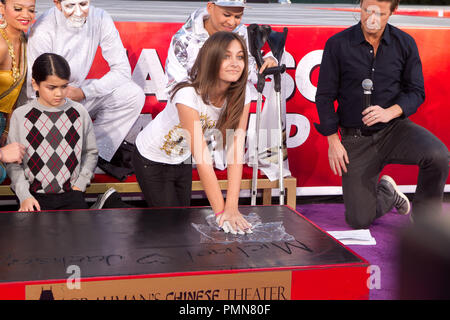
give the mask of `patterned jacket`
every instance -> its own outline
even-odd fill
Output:
[[[168,93],[175,84],[188,79],[188,74],[196,59],[200,49],[209,37],[208,33],[204,27],[204,21],[208,14],[206,8],[200,8],[195,11],[171,39],[171,43],[169,48],[165,66],[166,84]],[[253,83],[257,83],[257,75],[256,62],[249,52],[249,81]],[[248,49],[248,40],[247,27],[241,23],[233,32],[237,33],[245,39]]]

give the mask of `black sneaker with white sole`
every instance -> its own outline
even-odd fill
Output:
[[[385,175],[384,174],[381,178],[379,183],[384,185],[385,188],[391,189],[394,197],[394,206],[399,214],[405,215],[409,213],[411,208],[410,202],[406,195],[400,191],[394,180],[389,176]]]

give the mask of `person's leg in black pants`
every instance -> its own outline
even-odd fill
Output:
[[[32,194],[38,202],[40,206],[41,210],[65,210],[84,209],[88,209],[88,205],[85,200],[84,192],[80,191],[73,190],[57,194],[46,194],[34,193]]]
[[[342,181],[344,201],[346,210],[346,222],[354,228],[368,228],[373,221],[391,210],[395,202],[393,189],[384,188],[378,183],[379,175],[384,166],[388,164],[419,165],[419,174],[416,192],[413,203],[413,216],[423,216],[428,212],[440,213],[445,182],[448,176],[449,168],[449,156],[448,151],[444,144],[426,129],[415,124],[408,119],[399,119],[392,125],[368,137],[360,136],[356,137],[352,136],[343,137],[342,142],[349,156],[348,173],[343,174]]]
[[[65,208],[70,209],[88,209],[89,207],[85,199],[85,193],[81,191],[75,190],[73,190],[69,192],[66,192],[65,199],[66,197],[66,203]]]
[[[190,163],[185,163],[177,165],[177,168],[174,168],[176,178],[174,182],[174,186],[176,195],[178,200],[178,206],[190,206],[191,202],[192,190],[192,165],[189,158],[188,162]]]
[[[385,158],[386,164],[390,163],[412,165],[419,165],[419,171],[417,183],[417,187],[412,205],[412,214],[414,219],[425,217],[432,214],[440,214],[442,207],[442,202],[445,184],[449,173],[449,153],[447,148],[439,139],[426,129],[416,124],[408,119],[403,119],[396,122],[389,136],[379,143],[379,152],[387,158]]]
[[[154,162],[143,157],[136,148],[133,158],[133,163],[137,180],[147,203],[151,207],[167,207],[190,206],[192,182],[192,168],[191,164],[184,164],[172,165]]]
[[[345,216],[347,224],[353,228],[358,229],[367,229],[375,219],[392,208],[393,202],[388,204],[384,201],[378,201],[377,183],[382,167],[371,136],[357,136],[349,135],[347,136],[342,136],[342,143],[347,152],[349,159],[349,164],[347,164],[347,173],[343,173],[342,178],[343,197],[345,208]]]

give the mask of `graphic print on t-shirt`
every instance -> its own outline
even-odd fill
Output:
[[[173,155],[172,154],[180,156],[184,154],[189,151],[189,147],[184,136],[184,131],[181,127],[181,124],[178,124],[171,129],[164,137],[163,145],[159,148],[169,156]],[[200,113],[200,120],[203,134],[208,129],[213,129],[216,125],[216,121],[209,118],[207,114]]]

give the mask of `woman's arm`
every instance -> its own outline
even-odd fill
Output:
[[[19,211],[35,211],[35,209],[40,212],[40,207],[38,202],[31,194],[29,190],[30,186],[30,182],[25,174],[25,169],[24,171],[25,164],[21,164],[21,162],[17,161],[15,162],[7,163],[7,173],[11,180],[10,187],[15,193],[19,200],[20,206]],[[12,113],[11,122],[11,129],[8,136],[8,144],[20,143],[20,131],[22,127],[21,123],[19,120],[18,111],[21,109],[18,109]],[[26,150],[23,150],[25,155]],[[22,159],[23,162],[23,156]]]
[[[79,191],[85,192],[86,188],[90,183],[94,175],[95,169],[97,165],[98,156],[98,152],[94,130],[92,121],[87,111],[80,105],[80,108],[81,119],[83,123],[83,142],[80,163],[80,168],[78,177],[72,185],[72,189]]]
[[[207,146],[206,142],[204,138],[198,111],[195,110],[183,104],[176,103],[181,126],[189,134],[188,139],[192,155],[195,160],[200,179],[213,211],[216,213],[220,212],[224,210],[224,201],[222,193],[220,189],[219,184],[212,165],[212,159]]]
[[[227,151],[228,184],[227,197],[225,207],[228,209],[237,209],[238,205],[243,164],[244,154],[244,147],[250,104],[247,104],[244,108],[238,127],[234,132],[232,144],[228,146]]]
[[[244,148],[244,144],[250,105],[246,105],[240,120],[238,128],[233,137],[233,143],[227,151],[228,171],[228,183],[227,200],[226,205],[216,176],[212,164],[212,159],[202,132],[201,124],[198,111],[179,103],[176,104],[181,125],[189,134],[188,138],[192,154],[196,162],[197,168],[201,182],[214,213],[221,213],[219,217],[219,226],[225,228],[224,224],[226,221],[231,228],[230,231],[235,234],[240,230],[248,230],[251,226],[243,217],[238,208],[238,204],[240,188],[240,184],[242,176],[242,167]]]
[[[249,229],[251,226],[243,217],[238,209],[238,205],[243,164],[245,139],[249,114],[250,104],[246,104],[244,108],[238,127],[235,131],[233,136],[233,140],[231,145],[227,143],[227,163],[228,187],[226,201],[224,211],[219,220],[219,226],[223,225],[224,221],[228,221],[234,230],[238,230],[237,227],[242,231]]]

